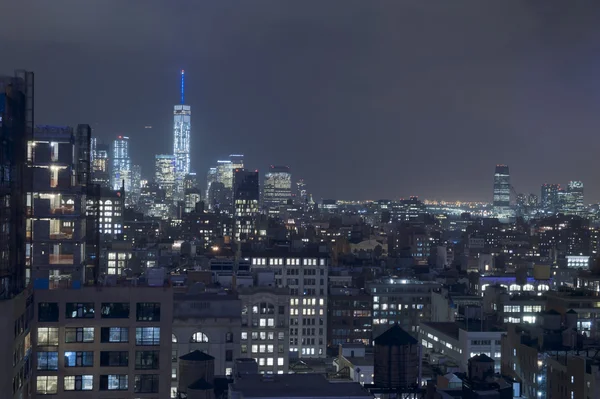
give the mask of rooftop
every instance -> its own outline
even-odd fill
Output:
[[[458,340],[459,336],[459,332],[461,329],[468,332],[500,332],[504,331],[493,326],[486,325],[485,321],[483,324],[478,320],[472,320],[474,321],[469,321],[468,325],[465,321],[447,322],[423,322],[422,324],[429,327],[457,340]]]
[[[318,398],[372,398],[372,395],[359,384],[354,382],[330,382],[323,376],[319,374],[293,374],[271,375],[257,375],[245,375],[232,384],[230,384],[230,392],[233,391],[241,392],[244,398],[259,398],[280,397],[303,398],[311,397]]]
[[[207,361],[214,360],[214,357],[203,352],[199,350],[195,350],[179,357],[179,359],[183,360],[192,361]]]

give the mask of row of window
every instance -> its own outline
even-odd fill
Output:
[[[94,327],[65,327],[65,343],[92,343],[95,339],[95,331]],[[135,329],[135,339],[136,345],[153,346],[160,345],[160,327],[139,327]],[[101,343],[118,343],[129,342],[129,327],[101,327]],[[59,345],[59,327],[39,327],[37,330],[37,346],[54,346]]]
[[[64,354],[64,368],[77,367],[94,367],[94,351],[66,351]],[[100,351],[100,367],[127,367],[129,364],[129,351]],[[159,351],[136,351],[135,356],[135,369],[141,370],[150,369],[159,369]],[[58,351],[50,351],[46,352],[37,352],[37,370],[52,371],[58,370]]]
[[[117,375],[112,374],[108,375],[99,375],[99,391],[124,391],[129,389],[129,375]],[[94,375],[74,375],[72,376],[65,376],[63,380],[63,391],[90,391],[94,389]],[[159,375],[148,374],[134,375],[134,393],[157,393],[159,385]],[[36,390],[37,394],[58,394],[58,376],[38,376],[36,382]]]
[[[317,266],[317,262],[321,266],[326,266],[326,259],[322,258],[320,259],[314,259],[286,258],[287,259],[281,258],[268,258],[268,265],[285,265],[292,265]],[[252,258],[252,265],[267,265],[267,258]]]
[[[67,319],[90,318],[95,318],[95,305],[93,302],[87,303],[67,303],[65,307],[65,316]],[[153,322],[160,321],[160,303],[136,303],[136,321],[151,321]],[[102,318],[129,318],[130,314],[130,303],[102,303],[100,313]],[[43,322],[59,322],[59,304],[52,302],[38,303],[38,321]]]
[[[251,339],[254,340],[274,340],[275,338],[275,333],[273,332],[252,332],[251,335]],[[244,331],[242,332],[241,333],[241,340],[243,341],[248,339],[248,332]],[[284,332],[278,332],[277,335],[277,339],[279,340],[283,340],[284,338]]]

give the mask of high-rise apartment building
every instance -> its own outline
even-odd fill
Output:
[[[92,138],[91,145],[91,164],[92,182],[106,188],[110,187],[109,157],[109,146],[103,143],[98,142],[97,138]]]
[[[167,199],[173,200],[176,187],[176,157],[173,155],[155,155],[155,181],[161,189],[165,190]]]
[[[37,126],[28,144],[29,171],[33,180],[28,195],[28,211],[27,234],[30,240],[33,270],[32,276],[35,288],[54,288],[64,286],[80,286],[85,280],[86,254],[86,205],[87,187],[90,182],[89,169],[89,150],[91,130],[88,125],[79,125],[76,131],[69,127]]]
[[[183,195],[183,182],[186,175],[190,173],[190,143],[191,121],[191,106],[185,105],[184,90],[184,69],[181,72],[181,100],[180,104],[174,106],[174,125],[173,129],[174,134],[173,153],[175,157],[176,192]]]
[[[141,165],[134,164],[131,168],[131,190],[126,197],[127,203],[129,205],[137,204],[141,194],[141,186],[142,188],[141,179],[142,181],[141,172]]]
[[[112,174],[112,186],[113,190],[119,190],[123,185],[127,194],[131,192],[131,161],[129,153],[129,137],[125,136],[118,136],[116,140],[114,140],[113,145]]]
[[[509,167],[506,165],[496,165],[494,177],[493,198],[493,203],[494,211],[499,214],[505,214],[510,207],[510,199],[511,189]]]
[[[32,371],[31,356],[32,352],[30,331],[33,318],[33,297],[30,287],[31,264],[27,252],[30,243],[26,233],[27,192],[31,185],[27,170],[27,145],[33,131],[33,93],[34,77],[32,72],[18,71],[14,76],[0,76],[0,275],[0,352],[0,391],[3,397],[13,399],[27,398],[34,386],[31,382]]]
[[[234,236],[237,241],[249,239],[256,234],[256,221],[259,211],[259,180],[258,171],[248,171],[244,169],[236,169],[234,173],[233,201],[234,203],[234,215],[235,223]]]
[[[269,214],[278,214],[280,206],[285,204],[292,196],[292,181],[290,169],[288,166],[275,166],[271,165],[268,172],[265,175],[263,190],[263,207]]]

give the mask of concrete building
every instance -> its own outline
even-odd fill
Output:
[[[259,287],[245,287],[238,290],[239,297],[242,303],[241,336],[241,356],[254,358],[257,362],[259,373],[264,374],[287,374],[289,365],[289,321],[290,297],[288,288],[284,288],[257,286]]]
[[[374,358],[373,353],[367,353],[365,345],[361,344],[340,344],[339,347],[338,357],[334,358],[333,362],[336,369],[336,373],[339,377],[343,377],[362,384],[373,384],[374,374]]]
[[[442,357],[446,357],[454,361],[460,368],[463,372],[467,371],[468,361],[472,357],[480,354],[484,354],[497,362],[497,370],[500,371],[501,347],[501,338],[504,332],[490,326],[488,327],[480,321],[473,321],[468,323],[462,322],[422,322],[419,328],[419,339],[424,351],[432,359],[438,359]]]
[[[429,321],[431,316],[430,310],[431,296],[431,292],[442,287],[437,283],[391,277],[367,283],[367,289],[373,298],[373,338],[377,336],[388,329],[391,325],[398,324],[405,330],[417,337],[417,331],[420,323]]]
[[[327,341],[327,288],[329,261],[328,253],[314,252],[284,252],[278,253],[273,252],[264,254],[250,253],[247,257],[251,262],[251,271],[269,270],[275,272],[275,284],[279,287],[287,287],[290,291],[290,323],[290,355],[294,354],[300,357],[325,357]]]
[[[38,290],[35,296],[35,315],[36,325],[32,340],[35,356],[32,363],[36,382],[33,398],[41,398],[51,394],[63,398],[98,398],[102,397],[135,398],[167,398],[170,392],[171,360],[172,289],[160,278],[156,279],[148,278],[146,282],[140,281],[111,279],[106,281],[106,285],[76,289]]]
[[[177,378],[178,358],[193,351],[198,350],[214,357],[214,375],[226,376],[232,374],[234,360],[240,357],[241,315],[241,302],[236,295],[223,292],[215,293],[202,291],[196,286],[188,287],[188,292],[175,294],[174,299],[173,338],[173,388],[177,387]]]

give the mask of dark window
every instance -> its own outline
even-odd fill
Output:
[[[226,342],[229,343],[233,342],[233,333],[229,332],[227,333],[226,334]]]
[[[280,305],[279,307],[278,305],[278,314],[282,315],[285,314],[285,306]]]
[[[102,303],[101,308],[101,318],[128,318],[130,313],[130,303]]]
[[[37,370],[58,370],[58,352],[37,352]]]
[[[126,327],[101,327],[101,343],[112,343],[129,342],[129,329]]]
[[[100,365],[103,367],[124,367],[128,366],[128,361],[129,351],[102,351],[100,355]]]
[[[150,369],[159,369],[159,351],[136,351],[135,368],[139,370]]]
[[[66,327],[65,330],[65,343],[71,343],[78,342],[89,343],[94,342],[94,327]]]
[[[226,350],[226,359],[224,360],[228,361],[232,361],[233,355],[233,351],[231,350]]]
[[[93,351],[79,351],[77,352],[65,352],[64,357],[64,363],[65,367],[93,367]]]
[[[94,303],[66,303],[66,319],[83,318],[94,318]]]
[[[116,375],[100,375],[100,391],[111,390],[128,390],[128,375]]]
[[[59,321],[59,310],[58,303],[38,303],[38,322],[55,322]]]
[[[160,303],[137,303],[137,307],[136,312],[137,321],[160,321]]]
[[[136,330],[136,345],[156,346],[160,344],[160,327],[137,327]]]
[[[157,393],[159,388],[158,389],[159,383],[159,375],[144,374],[142,375],[135,375],[135,382],[134,393]]]
[[[178,361],[178,350],[176,349],[172,349],[171,360],[174,363]]]

